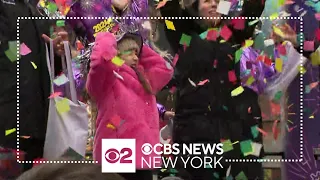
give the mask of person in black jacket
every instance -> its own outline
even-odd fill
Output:
[[[29,2],[20,0],[14,1],[0,1],[0,77],[2,85],[0,87],[0,146],[7,148],[17,149],[17,135],[19,135],[19,150],[25,152],[25,158],[21,160],[31,161],[36,158],[41,158],[43,155],[43,150],[46,128],[48,109],[49,104],[48,99],[50,95],[50,80],[46,60],[45,41],[49,41],[49,31],[51,22],[47,20],[20,20],[19,27],[19,38],[20,44],[24,43],[31,51],[29,54],[22,56],[19,60],[19,116],[17,116],[17,62],[15,59],[9,60],[5,53],[9,49],[8,42],[17,40],[17,17],[40,16],[38,12]],[[61,44],[63,40],[67,40],[67,32],[60,32],[54,40],[55,51],[58,55],[63,53]],[[5,131],[14,128],[19,129],[19,134],[13,133],[5,136]],[[32,168],[32,164],[25,164],[25,170]],[[19,126],[17,126],[17,117],[19,120]]]
[[[240,68],[239,63],[235,62],[235,53],[247,39],[251,38],[254,34],[255,26],[248,26],[248,20],[246,20],[244,29],[237,29],[230,25],[229,20],[218,19],[204,20],[181,20],[177,19],[172,21],[175,27],[175,31],[166,29],[166,35],[172,48],[179,56],[175,71],[175,76],[170,86],[177,86],[177,98],[175,108],[176,114],[174,119],[173,136],[173,141],[180,144],[197,143],[219,143],[224,140],[229,140],[232,142],[250,140],[262,144],[262,137],[260,133],[257,137],[251,134],[251,128],[257,126],[261,128],[262,124],[261,111],[258,102],[258,96],[253,90],[243,87],[243,92],[236,96],[232,96],[231,92],[240,86]],[[259,158],[252,155],[245,156],[240,149],[240,143],[234,143],[232,151],[227,152],[222,155],[224,158],[221,162],[224,168],[217,167],[216,169],[207,168],[195,169],[189,166],[186,170],[179,168],[180,175],[183,179],[200,180],[223,179],[226,175],[227,168],[231,165],[230,175],[234,177],[243,172],[248,179],[263,179],[261,163],[227,163],[224,159],[262,158],[264,153],[262,148]],[[218,1],[211,0],[207,1],[203,0],[196,0],[189,8],[183,9],[180,6],[178,1],[168,1],[164,7],[160,9],[163,17],[187,17],[192,16],[209,17],[218,17],[222,16],[217,12]],[[220,37],[215,41],[210,41],[199,38],[199,34],[205,31],[209,28],[219,28],[226,25],[232,33],[231,38],[225,42],[221,42],[222,38]],[[240,16],[253,17],[260,17],[264,7],[264,1],[245,1]],[[192,37],[190,44],[185,51],[179,42],[183,33]],[[234,72],[236,79],[231,82],[229,79],[229,72]],[[214,177],[213,172],[218,172],[219,177]]]

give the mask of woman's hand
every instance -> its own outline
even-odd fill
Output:
[[[65,54],[64,50],[64,46],[63,41],[69,41],[68,34],[65,30],[60,30],[53,33],[54,36],[53,43],[53,44],[55,52],[57,55],[62,56]],[[44,34],[43,33],[42,37],[47,43],[51,41],[50,40],[51,38]]]
[[[284,41],[289,41],[295,46],[297,46],[298,45],[297,40],[297,36],[296,32],[292,29],[290,25],[286,24],[276,28],[278,28],[282,33],[281,35],[278,33],[274,31],[273,31],[271,35],[272,39],[274,39],[275,42],[280,43]]]
[[[113,6],[118,9],[120,10],[124,10],[128,5],[130,2],[130,0],[111,0]]]

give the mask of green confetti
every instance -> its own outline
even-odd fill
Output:
[[[208,163],[205,168],[208,169],[212,168],[212,165],[211,167]]]
[[[233,146],[230,140],[230,139],[227,140],[222,142],[223,146],[222,149],[223,147],[223,152],[225,153],[229,151],[233,150]]]
[[[264,48],[264,40],[265,38],[263,33],[259,33],[256,37],[255,39],[254,48],[259,50],[263,50]]]
[[[311,89],[309,85],[306,85],[305,90],[306,95],[307,94],[311,92]]]
[[[241,48],[240,49],[236,51],[235,56],[235,63],[238,63],[242,55],[243,51]]]
[[[233,177],[234,176],[230,175],[225,179],[228,180],[233,180]]]
[[[251,129],[251,133],[253,136],[253,138],[257,138],[259,133],[258,128],[257,130],[258,126],[259,125],[254,125],[256,126],[252,126]]]
[[[237,180],[248,180],[244,172],[242,171],[234,178]]]
[[[251,140],[247,140],[245,141],[241,141],[240,144],[241,151],[244,155],[245,156],[253,152],[253,149],[251,144],[252,142]]]
[[[304,42],[304,38],[305,40],[304,35],[301,31],[301,33],[297,34],[297,42],[299,43]]]
[[[51,2],[49,2],[47,6],[47,8],[50,14],[51,13],[55,13],[57,10],[58,9],[56,4]]]
[[[183,33],[180,40],[180,44],[182,45],[186,45],[189,46],[190,44],[190,42],[192,38],[191,36],[184,34]]]
[[[11,62],[13,62],[17,61],[17,55],[19,55],[19,59],[21,57],[19,52],[19,54],[17,54],[17,50],[18,44],[17,46],[17,41],[9,41],[8,43],[9,49],[5,51],[5,54]]]
[[[223,109],[226,111],[228,111],[228,107],[227,107],[223,105]]]
[[[253,76],[250,76],[247,81],[246,84],[250,86],[255,80]]]
[[[250,26],[251,26],[259,22],[259,19],[257,19],[252,21],[251,21],[247,24]]]
[[[58,20],[57,22],[56,20],[56,25],[59,27],[64,27],[65,25],[65,21],[63,20]]]
[[[219,179],[219,175],[216,171],[213,175],[215,178]]]
[[[204,32],[199,35],[201,39],[206,39],[208,32],[208,30]]]
[[[275,95],[274,100],[279,101],[281,98],[283,94],[281,91],[278,91]]]

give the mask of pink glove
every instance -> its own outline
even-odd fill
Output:
[[[102,32],[97,34],[94,46],[92,51],[91,58],[92,59],[98,59],[102,58],[104,60],[110,60],[117,55],[117,43],[115,37],[112,33],[108,32]]]

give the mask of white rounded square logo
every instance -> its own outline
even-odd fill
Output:
[[[102,172],[105,173],[135,173],[136,171],[136,144],[135,139],[102,139],[102,161],[101,159],[102,165]]]

